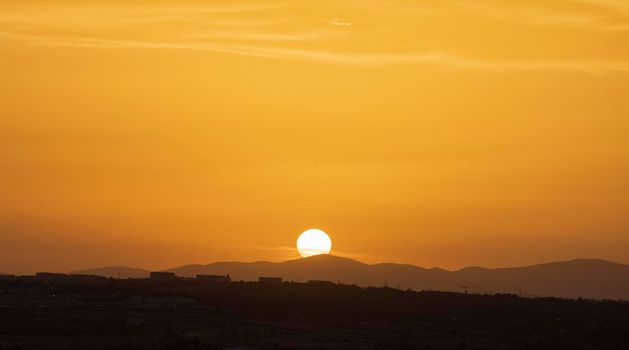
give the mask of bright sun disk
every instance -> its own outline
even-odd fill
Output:
[[[299,237],[297,241],[297,248],[301,256],[305,258],[310,256],[324,254],[329,254],[331,250],[332,243],[330,238],[324,231],[317,229],[308,229],[302,233]]]

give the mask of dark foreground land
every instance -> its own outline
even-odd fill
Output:
[[[278,284],[263,284],[250,282],[212,283],[184,280],[160,283],[148,280],[121,280],[98,278],[76,278],[59,281],[38,281],[21,278],[0,281],[0,349],[344,349],[583,349],[629,349],[629,303],[609,301],[562,300],[550,298],[530,299],[509,295],[471,295],[454,293],[401,291],[389,288],[363,288],[331,284],[286,283]]]

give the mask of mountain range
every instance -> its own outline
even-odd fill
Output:
[[[288,281],[325,280],[368,287],[373,286],[381,287],[385,286],[404,289],[454,291],[484,294],[503,293],[519,294],[525,296],[548,296],[568,298],[615,299],[629,300],[629,265],[597,259],[583,259],[509,268],[493,268],[471,267],[453,271],[436,268],[427,269],[411,265],[390,263],[368,264],[347,258],[330,255],[320,255],[312,257],[276,263],[263,261],[246,263],[240,262],[219,262],[205,265],[193,264],[165,270],[182,277],[194,277],[201,274],[223,275],[228,273],[233,280],[253,281],[262,276],[280,277]],[[107,267],[73,272],[84,274],[91,274],[117,278],[146,278],[151,273],[147,270],[125,267]]]

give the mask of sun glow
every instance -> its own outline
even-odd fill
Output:
[[[297,241],[297,248],[301,256],[305,258],[310,256],[324,254],[329,254],[331,250],[331,245],[332,245],[330,237],[323,231],[318,229],[310,229],[303,232],[299,237]]]

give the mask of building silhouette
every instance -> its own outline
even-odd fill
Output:
[[[177,279],[177,276],[172,272],[151,272],[150,275],[150,279],[156,281],[173,281]]]

